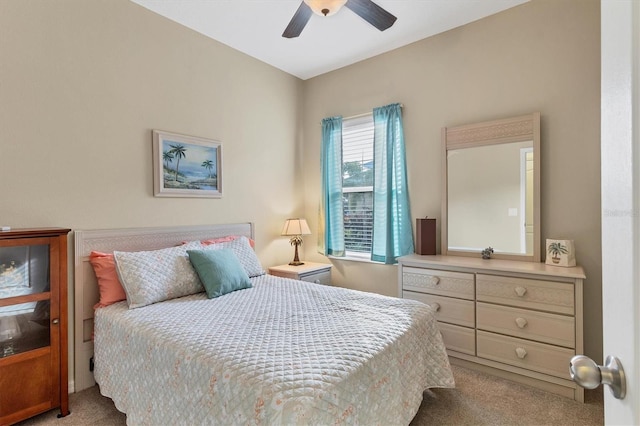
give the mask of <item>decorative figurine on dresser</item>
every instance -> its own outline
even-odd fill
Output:
[[[59,408],[61,417],[69,414],[68,395],[67,272],[67,235],[71,229],[54,228],[32,229],[4,229],[0,233],[0,424],[12,424],[49,410]]]
[[[568,367],[572,356],[583,353],[583,281],[586,277],[580,266],[562,267],[542,264],[540,226],[540,113],[442,129],[443,199],[441,224],[441,255],[407,255],[399,258],[399,295],[421,301],[433,307],[452,363],[477,369],[584,402],[584,389],[571,380]]]

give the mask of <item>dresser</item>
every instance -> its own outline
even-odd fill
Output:
[[[584,390],[570,379],[568,365],[572,356],[583,353],[583,288],[584,272],[581,267],[563,268],[532,262],[436,255],[432,256],[408,255],[399,258],[399,293],[401,297],[421,301],[433,307],[452,363],[487,372],[584,402]]]
[[[286,264],[272,267],[269,268],[269,274],[282,277],[311,282],[326,285],[331,285],[331,264],[309,262],[305,261],[303,265],[294,266]]]
[[[67,235],[70,229],[49,228],[45,229],[18,229],[0,232],[0,424],[12,424],[48,410],[59,407],[61,416],[69,415],[68,400],[68,373],[67,358],[68,346],[67,323]]]

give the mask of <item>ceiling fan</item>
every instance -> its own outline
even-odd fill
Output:
[[[282,35],[284,38],[294,38],[299,36],[309,20],[313,12],[321,16],[329,16],[335,14],[342,6],[346,6],[366,21],[381,31],[385,30],[393,25],[397,18],[370,0],[303,0]]]

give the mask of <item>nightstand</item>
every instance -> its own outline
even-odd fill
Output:
[[[272,267],[269,268],[269,274],[286,278],[294,279],[316,283],[318,284],[331,285],[331,264],[316,263],[305,261],[303,265],[294,266],[286,264]]]

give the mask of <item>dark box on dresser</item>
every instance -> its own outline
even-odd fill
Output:
[[[436,219],[423,218],[425,219],[418,218],[416,221],[416,245],[415,250],[416,254],[425,255],[436,255]]]

